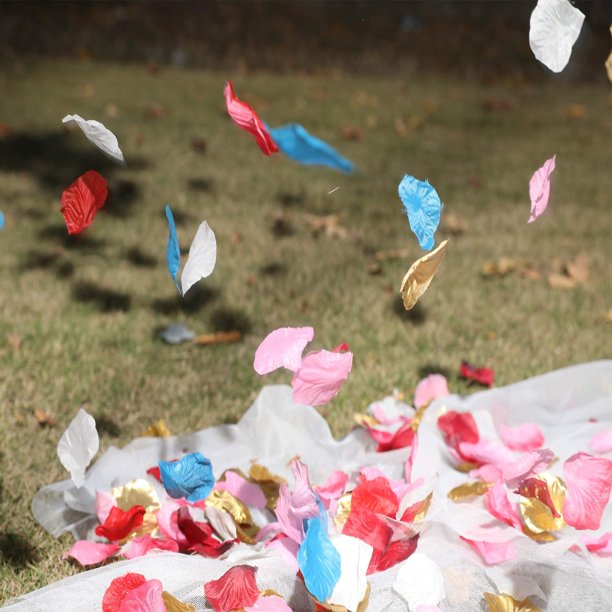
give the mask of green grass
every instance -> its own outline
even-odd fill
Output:
[[[573,363],[609,357],[612,349],[606,312],[612,305],[610,277],[610,105],[605,86],[529,85],[492,87],[412,75],[404,79],[359,79],[340,76],[286,77],[165,70],[155,77],[143,68],[70,62],[38,64],[4,71],[0,118],[13,132],[0,141],[0,206],[8,220],[0,239],[0,431],[0,602],[79,570],[59,558],[71,539],[54,540],[35,524],[28,507],[37,488],[67,476],[54,453],[60,434],[81,405],[102,422],[101,449],[125,444],[156,419],[163,417],[174,434],[237,420],[265,383],[290,382],[287,372],[260,378],[251,370],[254,351],[265,334],[278,326],[309,324],[315,328],[314,347],[332,347],[346,340],[355,354],[353,371],[338,397],[322,410],[337,436],[352,427],[352,414],[397,386],[410,394],[424,367],[446,371],[454,391],[469,391],[456,377],[461,358],[494,367],[499,386]],[[422,255],[397,196],[397,184],[405,172],[432,181],[449,211],[470,222],[468,232],[450,240],[446,260],[413,317],[396,308],[400,280],[412,261]],[[266,159],[249,136],[227,120],[221,91],[227,78],[232,76],[238,96],[252,103],[272,126],[295,120],[339,149],[360,168],[353,177],[297,165],[279,155]],[[184,311],[165,267],[166,224],[162,208],[167,201],[186,218],[177,225],[182,246],[188,247],[199,222],[207,218],[218,239],[218,261],[213,276],[201,282],[191,313]],[[83,239],[65,242],[58,202],[63,188],[90,167],[110,178],[115,212],[125,206],[124,217],[101,212]],[[479,274],[485,261],[507,256],[530,260],[545,273],[552,259],[572,257],[586,251],[592,272],[587,283],[565,291],[515,275],[487,280]],[[78,132],[62,137],[61,119],[67,112],[101,120],[117,134],[129,164],[125,170],[104,159]],[[240,343],[215,347],[167,346],[155,337],[155,329],[180,320],[199,334],[237,326],[248,331]],[[529,226],[528,181],[532,172],[556,151],[557,163],[548,212]],[[313,237],[304,215],[340,213],[349,238]],[[367,274],[374,250],[409,248],[408,258],[385,262],[380,276]],[[106,300],[130,299],[128,310],[103,312],[93,297],[99,288],[121,294]],[[394,131],[395,118],[422,117],[423,127],[402,138]],[[153,267],[134,266],[126,255],[134,246],[155,259]],[[512,110],[485,113],[481,103],[490,98],[510,99]],[[32,414],[40,406],[57,418],[56,428],[40,428]],[[276,236],[271,228],[278,214],[295,230],[288,236]],[[338,129],[344,126],[360,127],[361,141],[342,141]],[[587,116],[573,120],[565,117],[568,104],[584,103]],[[143,115],[154,102],[167,108],[166,118],[148,119]],[[191,138],[205,138],[208,151],[204,156],[191,149]],[[133,181],[133,188],[117,198],[118,181]],[[11,350],[8,334],[20,335],[22,348]],[[480,177],[484,185],[476,189],[469,177]],[[116,117],[105,114],[109,103],[116,106]]]

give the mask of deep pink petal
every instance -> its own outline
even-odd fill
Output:
[[[496,518],[522,532],[522,524],[517,512],[508,499],[507,494],[507,490],[503,480],[498,480],[487,492],[484,499],[485,505],[488,511]]]
[[[529,183],[529,191],[531,203],[531,212],[528,223],[531,223],[544,213],[547,207],[550,194],[550,180],[552,173],[555,169],[556,155],[553,155],[553,157],[547,160],[532,176]]]
[[[179,552],[179,546],[176,541],[163,538],[153,538],[148,534],[136,537],[132,539],[128,548],[123,554],[127,560],[146,555],[152,551],[160,552],[163,551]]]
[[[227,612],[253,605],[259,597],[259,590],[257,586],[255,576],[258,568],[248,565],[239,565],[231,568],[218,579],[210,581],[204,584],[204,592],[209,604],[213,607],[216,612]]]
[[[118,612],[167,612],[165,604],[162,597],[163,587],[161,581],[157,579],[152,579],[128,592],[121,602]]]
[[[120,548],[117,544],[108,544],[86,540],[80,540],[75,543],[70,550],[63,555],[64,559],[71,557],[84,567],[100,563],[113,556]]]
[[[539,427],[534,423],[525,423],[516,427],[507,427],[502,425],[499,430],[500,437],[506,446],[512,450],[523,451],[529,451],[539,449],[544,443],[544,437]]]
[[[612,430],[606,430],[599,433],[592,437],[589,443],[590,448],[599,453],[603,453],[608,452],[612,450]]]
[[[438,398],[450,395],[446,378],[440,374],[431,374],[423,379],[416,385],[414,400],[414,405],[417,409]]]
[[[280,596],[271,595],[264,597],[260,597],[253,606],[246,607],[244,612],[291,612],[291,608],[287,604]]]
[[[580,538],[580,540],[588,550],[602,556],[612,556],[612,533],[608,532],[597,536],[592,536],[588,534],[583,534]]]
[[[267,500],[261,488],[256,484],[250,482],[238,474],[232,471],[225,472],[225,481],[216,481],[213,490],[225,490],[245,504],[257,508],[262,509],[266,507]]]
[[[490,542],[476,541],[461,537],[461,539],[470,544],[488,565],[498,564],[516,558],[516,550],[512,542]]]
[[[304,347],[313,339],[314,331],[312,327],[286,327],[274,330],[266,336],[257,349],[253,365],[256,372],[261,375],[269,373],[281,367],[286,368],[294,372],[299,368]]]

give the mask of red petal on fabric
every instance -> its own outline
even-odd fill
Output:
[[[118,506],[113,506],[106,520],[103,524],[97,526],[95,532],[98,536],[107,538],[110,541],[118,541],[122,540],[143,523],[144,516],[146,512],[145,508],[140,505],[135,505],[127,511],[121,510]]]
[[[146,472],[146,473],[154,477],[157,481],[161,483],[161,474],[159,466],[155,466],[151,468],[149,468]]]
[[[499,480],[486,492],[484,501],[487,509],[494,517],[522,532],[522,524],[517,512],[508,499],[506,486],[503,480]]]
[[[415,434],[410,422],[406,422],[394,433],[390,440],[383,442],[379,442],[377,448],[377,452],[384,452],[410,446],[414,442]]]
[[[366,510],[370,512],[381,514],[395,518],[399,505],[399,501],[396,494],[394,493],[388,480],[382,477],[378,477],[371,480],[360,478],[359,485],[353,490],[351,501],[351,508],[358,508]]]
[[[144,575],[136,573],[128,573],[112,580],[103,597],[102,604],[102,612],[118,612],[122,601],[129,592],[138,587],[146,583],[147,581]]]
[[[247,565],[238,565],[230,569],[218,579],[205,583],[204,588],[205,596],[216,612],[227,612],[253,605],[257,600],[259,596],[259,590],[257,586],[255,576],[258,568]]]
[[[493,369],[484,367],[477,367],[472,365],[466,361],[462,361],[460,368],[460,377],[477,383],[483,386],[490,387],[494,384],[494,373]]]
[[[343,534],[357,537],[373,547],[373,553],[368,568],[367,575],[375,572],[379,562],[393,534],[392,529],[379,517],[375,514],[362,507],[355,507],[351,504],[351,510],[342,532]]]
[[[462,412],[450,411],[439,417],[437,423],[447,445],[456,450],[461,455],[459,448],[459,443],[477,443],[480,439],[478,429],[474,418],[472,414],[468,412]]]
[[[416,549],[418,544],[419,534],[410,538],[401,539],[390,542],[378,562],[376,567],[376,571],[383,571],[407,559]]]
[[[549,508],[554,518],[560,518],[561,516],[557,509],[555,507],[546,482],[538,478],[530,477],[521,482],[518,489],[514,492],[524,497],[537,499]]]
[[[104,204],[108,195],[108,183],[101,175],[94,170],[90,170],[78,178],[62,193],[61,202],[61,211],[64,217],[69,234],[77,234],[91,224],[97,212]]]
[[[183,507],[178,510],[177,517],[177,525],[180,530],[188,540],[187,550],[199,553],[203,556],[217,558],[232,546],[233,541],[222,542],[215,538],[213,528],[207,523],[194,521],[191,516],[187,507]]]
[[[253,135],[260,149],[266,156],[279,151],[278,147],[263,123],[253,108],[246,103],[239,100],[236,96],[231,81],[228,81],[224,90],[227,111],[230,116],[236,125]]]
[[[580,540],[588,550],[602,556],[608,556],[612,555],[612,533],[607,532],[597,536],[593,536],[585,534],[580,537]]]

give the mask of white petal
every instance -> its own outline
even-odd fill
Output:
[[[191,245],[188,258],[181,274],[181,284],[184,296],[195,283],[211,274],[215,267],[217,247],[215,235],[205,220],[199,227]]]
[[[77,124],[89,140],[106,154],[124,164],[124,157],[115,135],[101,123],[95,120],[86,120],[78,115],[67,115],[62,120],[63,124],[73,122]]]
[[[85,470],[99,449],[99,439],[94,418],[81,408],[78,413],[60,438],[57,449],[58,456],[63,466],[68,470],[75,485],[79,488],[84,482]]]
[[[367,588],[366,572],[373,552],[372,546],[357,538],[346,535],[334,535],[330,537],[332,543],[339,553],[341,558],[341,573],[340,578],[327,602],[347,608],[351,612],[355,612],[365,596]]]
[[[445,596],[443,576],[437,564],[424,554],[418,552],[411,555],[400,567],[393,585],[393,590],[406,600],[412,612],[420,605],[437,605]]]
[[[585,17],[583,13],[573,6],[569,0],[539,0],[531,16],[530,21],[529,44],[536,58],[554,72],[561,72],[570,60],[572,48],[578,37]]]
[[[236,539],[237,535],[236,525],[231,515],[227,512],[213,506],[206,506],[205,509],[206,518],[222,541],[232,540]]]

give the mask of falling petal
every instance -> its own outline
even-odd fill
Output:
[[[92,223],[98,211],[104,204],[108,195],[108,183],[101,175],[94,170],[90,170],[79,177],[62,193],[61,202],[61,211],[64,217],[69,234],[78,234]]]
[[[550,194],[550,180],[552,173],[555,169],[556,155],[553,155],[553,157],[545,162],[543,166],[536,171],[532,176],[529,183],[529,191],[531,202],[531,214],[528,223],[531,223],[544,213],[547,207]]]
[[[200,453],[196,452],[187,455],[175,462],[160,461],[159,464],[163,486],[172,498],[185,498],[192,503],[206,498],[213,488],[215,481],[210,460],[205,457]]]
[[[412,308],[428,288],[439,267],[444,259],[447,244],[448,240],[443,240],[435,250],[422,257],[412,264],[402,281],[400,291],[405,309],[408,310]]]
[[[440,569],[434,561],[422,553],[413,553],[400,567],[393,584],[393,590],[401,596],[408,604],[411,611],[421,606],[435,606],[445,597],[444,580]]]
[[[64,559],[70,557],[76,560],[80,565],[84,567],[100,563],[113,556],[121,548],[115,544],[108,544],[86,540],[80,540],[75,543],[70,550],[63,555]]]
[[[185,295],[193,285],[203,278],[208,277],[213,271],[215,267],[217,250],[216,238],[214,233],[205,220],[199,227],[190,247],[188,258],[181,274],[181,280],[182,294]]]
[[[180,251],[174,218],[171,210],[170,205],[166,205],[165,209],[168,225],[169,233],[167,247],[167,264],[169,272],[180,294],[182,292],[177,280],[180,262]]]
[[[115,135],[101,123],[95,120],[86,120],[76,114],[74,115],[66,115],[62,120],[63,124],[70,123],[76,123],[90,142],[91,142],[107,155],[123,164],[125,160]]]
[[[78,487],[82,486],[85,480],[85,470],[99,449],[99,438],[94,418],[81,408],[60,439],[56,450],[61,463],[69,471],[74,484]]]
[[[544,443],[544,437],[540,428],[534,423],[525,423],[513,428],[502,425],[499,429],[499,434],[504,444],[510,449],[520,451],[529,451],[539,449]]]
[[[253,366],[256,372],[261,375],[267,374],[281,367],[288,369],[294,372],[299,368],[304,347],[314,338],[314,331],[312,327],[302,327],[296,328],[286,327],[271,331],[260,344],[256,351]]]
[[[216,612],[225,612],[254,605],[260,595],[255,576],[258,568],[247,565],[239,565],[231,568],[218,579],[210,581],[204,584],[204,592],[207,600]]]

